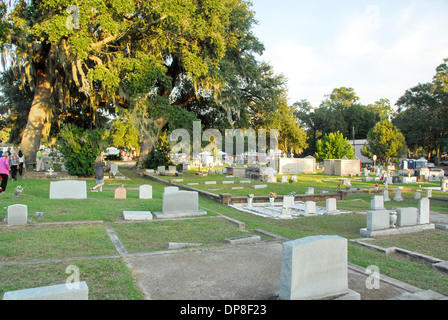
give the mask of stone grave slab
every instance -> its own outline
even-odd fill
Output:
[[[86,181],[67,180],[65,181],[56,181],[50,182],[50,199],[87,199],[87,186]]]
[[[14,205],[8,206],[7,211],[7,225],[11,226],[26,225],[28,221],[27,205],[23,205],[17,204],[18,205]]]
[[[349,290],[348,285],[347,239],[336,236],[317,236],[313,237],[309,237],[283,243],[279,298],[281,300],[304,300],[335,299],[352,294],[348,299],[359,300],[361,295]]]

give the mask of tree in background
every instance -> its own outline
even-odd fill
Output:
[[[160,165],[165,167],[169,166],[173,164],[170,157],[171,147],[167,137],[165,134],[160,136],[156,146],[149,154],[147,158],[145,159],[144,168],[157,170]]]
[[[249,28],[254,21],[249,2],[242,0],[215,0],[205,1],[175,0],[137,1],[132,0],[102,1],[93,0],[75,1],[73,6],[62,0],[50,1],[10,1],[10,10],[6,10],[5,1],[1,2],[0,19],[0,35],[3,55],[19,68],[24,82],[28,82],[34,96],[21,144],[27,158],[33,158],[40,143],[45,126],[66,107],[77,107],[84,119],[90,119],[92,123],[100,108],[111,112],[120,107],[133,109],[136,104],[144,107],[140,116],[147,116],[143,132],[148,135],[159,134],[169,121],[166,117],[166,106],[184,107],[199,96],[217,95],[225,84],[219,69],[219,64],[230,48],[236,47],[249,31],[240,21],[244,20]],[[143,154],[149,152],[158,137],[142,138]]]
[[[139,132],[132,119],[127,111],[122,111],[120,117],[118,117],[112,122],[111,127],[111,136],[112,142],[115,147],[129,149],[135,148],[139,148],[140,143],[139,138]]]
[[[406,147],[405,138],[398,128],[393,125],[389,120],[383,120],[377,123],[373,129],[368,134],[367,139],[367,143],[362,153],[369,158],[373,158],[376,154],[378,161],[387,165],[393,162],[398,162],[399,158],[406,152]]]
[[[326,159],[340,159],[345,156],[349,159],[353,159],[355,156],[354,148],[348,139],[344,138],[343,134],[339,132],[333,133],[325,134],[323,138],[317,141],[316,146],[316,152],[315,156],[318,161],[322,161]]]

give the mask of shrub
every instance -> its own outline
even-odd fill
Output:
[[[70,175],[86,177],[94,175],[94,165],[96,158],[106,146],[107,142],[106,135],[106,130],[88,130],[82,129],[73,125],[68,125],[63,127],[58,137],[59,150],[64,154],[65,160],[65,166]]]

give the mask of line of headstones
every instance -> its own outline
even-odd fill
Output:
[[[371,200],[371,211],[367,211],[367,228],[361,230],[361,235],[370,235],[375,232],[376,232],[398,228],[430,225],[430,200],[431,190],[428,190],[427,197],[423,198],[420,192],[415,192],[414,199],[419,201],[418,208],[412,207],[402,208],[398,208],[395,210],[389,210],[385,209],[384,202],[390,201],[385,189],[385,192],[383,196],[374,196]],[[401,193],[401,189],[397,189],[394,200],[398,202],[402,202],[403,198]],[[415,229],[416,232],[425,229]]]

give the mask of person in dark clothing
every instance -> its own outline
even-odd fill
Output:
[[[95,187],[91,188],[91,191],[96,191],[96,189],[99,189],[101,193],[102,191],[102,189],[105,183],[104,180],[104,170],[105,164],[102,156],[98,156],[95,162],[95,177],[97,185]]]

